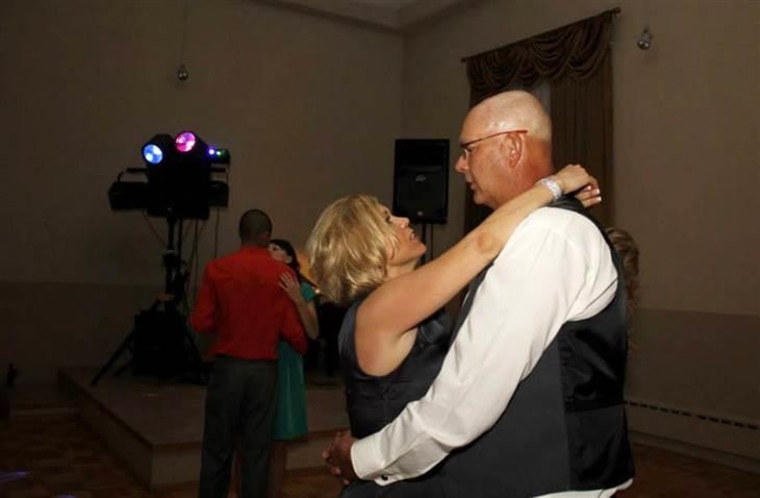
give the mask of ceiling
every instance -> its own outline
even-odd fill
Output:
[[[401,32],[405,31],[420,23],[424,22],[445,14],[456,8],[473,2],[473,0],[261,0],[271,5],[308,12],[380,29]]]

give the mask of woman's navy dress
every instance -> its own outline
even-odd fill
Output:
[[[382,377],[367,375],[359,367],[356,354],[354,338],[356,313],[360,302],[356,302],[347,311],[338,339],[341,365],[344,378],[347,407],[352,435],[358,439],[376,432],[397,417],[408,403],[423,397],[439,372],[449,347],[452,330],[452,321],[444,311],[439,311],[419,325],[415,342],[409,354],[396,370]],[[417,479],[401,481],[388,486],[380,486],[370,481],[354,483],[343,490],[340,498],[357,498],[391,496],[396,497],[412,497],[441,496],[436,491],[435,468]]]

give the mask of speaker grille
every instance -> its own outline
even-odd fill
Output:
[[[398,139],[395,143],[394,192],[393,212],[397,215],[407,217],[414,223],[422,223],[445,224],[447,219],[449,166],[449,139]]]

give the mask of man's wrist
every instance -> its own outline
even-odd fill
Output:
[[[388,478],[384,473],[385,469],[381,467],[382,457],[377,450],[373,439],[373,435],[356,440],[351,447],[351,461],[354,472],[359,479],[366,480],[374,480],[380,485],[389,483]]]
[[[359,479],[372,479],[372,469],[367,466],[362,466],[363,462],[372,462],[371,453],[372,448],[362,439],[354,441],[350,451],[350,458],[353,469]]]

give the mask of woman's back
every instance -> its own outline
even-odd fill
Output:
[[[340,331],[338,341],[340,353],[340,361],[345,384],[347,406],[352,436],[359,438],[364,437],[377,431],[397,416],[409,402],[419,399],[423,396],[439,371],[449,346],[452,329],[452,320],[445,312],[439,311],[419,325],[414,345],[405,360],[390,374],[380,377],[365,374],[359,367],[354,342],[356,313],[360,303],[356,302],[349,308]]]

